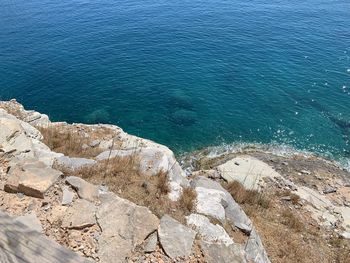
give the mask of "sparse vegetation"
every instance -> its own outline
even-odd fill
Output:
[[[146,176],[139,173],[139,163],[137,153],[133,155],[122,157],[112,158],[108,161],[100,162],[93,166],[83,167],[82,169],[71,171],[64,170],[66,176],[71,175],[78,176],[94,184],[103,184],[108,186],[109,190],[116,193],[120,197],[127,199],[139,205],[148,207],[156,216],[161,217],[165,214],[169,214],[180,222],[185,222],[185,217],[193,210],[195,202],[196,194],[194,190],[185,187],[182,197],[176,202],[171,201],[167,195],[170,190],[168,182],[168,173],[165,171],[160,171],[157,175],[151,176]]]
[[[83,148],[84,143],[86,146],[89,142],[88,138],[86,138],[82,135],[75,131],[65,128],[61,126],[57,126],[53,125],[54,126],[42,127],[37,127],[43,136],[43,143],[47,145],[52,151],[59,152],[71,157],[82,157],[91,158],[97,155],[102,151],[97,148],[89,147]]]
[[[195,190],[193,188],[187,187],[188,188],[184,188],[181,196],[179,200],[180,205],[181,209],[187,212],[191,212],[194,211],[197,194]]]
[[[235,200],[237,202],[240,204],[247,204],[253,206],[257,206],[265,209],[269,208],[270,202],[270,200],[266,195],[255,190],[249,190],[245,189],[243,185],[239,182],[238,181],[234,181],[227,184],[226,188]]]
[[[289,228],[298,232],[300,232],[304,230],[304,225],[300,220],[300,218],[297,218],[294,213],[290,210],[286,208],[286,209],[283,210],[281,214],[281,223],[289,227]]]
[[[167,172],[166,172],[162,170],[156,175],[157,179],[157,188],[158,192],[162,195],[165,195],[169,193],[170,191],[170,189],[168,181],[168,177]]]

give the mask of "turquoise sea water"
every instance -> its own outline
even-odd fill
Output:
[[[54,120],[64,120],[69,122],[110,123],[117,124],[130,133],[145,137],[167,145],[177,152],[186,151],[210,145],[239,142],[257,143],[284,143],[293,147],[342,157],[350,155],[350,2],[346,0],[272,0],[268,1],[218,0],[178,0],[168,1],[160,0],[98,1],[76,0],[1,0],[0,5],[0,99],[16,98],[28,108],[46,113]]]

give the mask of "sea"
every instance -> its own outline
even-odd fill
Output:
[[[116,124],[129,133],[150,139],[168,146],[177,154],[211,146],[242,144],[279,145],[300,151],[307,151],[349,163],[350,151],[350,0],[180,0],[167,1],[163,0],[101,0],[97,1],[79,0],[0,0],[0,100],[15,98],[27,108],[48,114],[53,121]]]

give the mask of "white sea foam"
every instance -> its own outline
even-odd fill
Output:
[[[297,149],[290,145],[277,142],[274,142],[269,144],[255,143],[251,143],[237,142],[230,144],[224,144],[217,146],[211,146],[207,148],[206,147],[205,156],[209,158],[214,158],[229,154],[236,153],[243,153],[252,150],[260,151],[272,154],[277,156],[291,158],[295,156],[311,157],[314,156],[322,158],[326,160],[331,160],[340,167],[345,169],[350,172],[350,158],[335,159],[333,155],[329,152],[323,151],[317,148],[318,147],[313,147],[312,151],[305,150],[301,150]],[[186,153],[182,156],[191,156],[192,161],[195,161],[199,155],[188,153]],[[187,173],[190,174],[194,167],[190,164],[187,163],[187,166],[183,168],[185,168]],[[200,156],[204,156],[201,153]]]

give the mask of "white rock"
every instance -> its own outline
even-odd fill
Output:
[[[165,252],[170,258],[174,259],[179,257],[183,257],[188,258],[191,253],[192,247],[196,233],[191,229],[183,225],[174,219],[167,215],[164,215],[161,220],[158,230],[159,241]]]
[[[92,226],[96,223],[95,216],[96,209],[95,205],[89,202],[90,201],[82,200],[79,199],[74,202],[72,206],[68,208],[62,222],[62,227],[64,228],[81,229]]]
[[[220,243],[224,244],[227,246],[234,243],[230,237],[224,229],[224,228],[219,225],[215,224],[217,225],[212,224],[208,218],[202,215],[196,214],[190,214],[192,215],[186,217],[187,225],[191,226],[202,238],[202,240],[203,240],[214,243]]]
[[[222,200],[226,199],[225,198],[225,194],[222,191],[200,187],[195,188],[197,195],[196,210],[197,212],[217,219],[223,222],[225,219],[225,209],[222,204]]]
[[[241,156],[233,159],[217,167],[217,168],[221,175],[226,181],[230,182],[235,180],[240,182],[247,189],[259,190],[264,184],[264,178],[269,178],[274,179],[282,176],[267,164],[253,157],[249,156]]]

